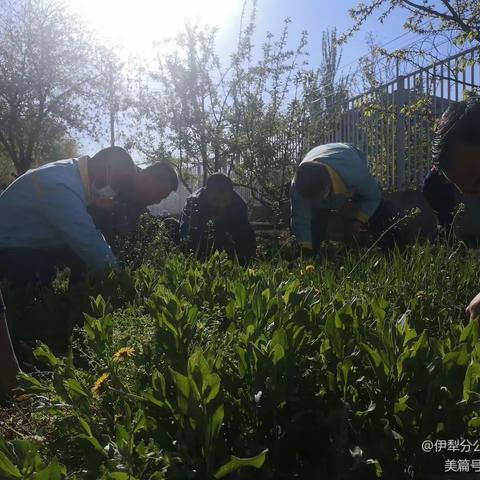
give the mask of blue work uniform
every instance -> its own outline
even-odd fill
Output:
[[[295,188],[295,178],[291,184],[290,192],[291,208],[291,227],[298,243],[303,247],[312,248],[312,219],[314,210],[338,210],[349,200],[354,200],[359,210],[357,219],[363,223],[367,223],[380,205],[382,194],[375,177],[369,172],[365,155],[353,145],[341,143],[331,143],[313,148],[300,163],[315,162],[323,165],[327,168],[332,184],[332,192],[326,199],[310,201],[301,196]]]
[[[96,227],[87,209],[90,199],[90,191],[88,175],[88,157],[58,161],[28,171],[13,182],[0,196],[0,254],[7,258],[10,251],[23,252],[27,257],[33,252],[41,252],[50,255],[68,248],[85,264],[86,268],[96,271],[102,271],[117,264],[116,259],[104,237]]]

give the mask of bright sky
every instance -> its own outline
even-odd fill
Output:
[[[152,43],[167,37],[171,37],[181,30],[186,22],[223,26],[241,15],[242,0],[68,0],[71,6],[102,39],[122,47],[126,54],[135,55],[148,55],[152,48]]]
[[[73,8],[100,37],[122,47],[126,55],[149,57],[152,52],[152,42],[173,36],[183,27],[185,21],[207,23],[218,27],[218,44],[220,55],[227,56],[236,45],[243,0],[67,0]],[[357,2],[353,0],[258,0],[257,31],[258,44],[263,40],[267,31],[278,35],[282,28],[282,22],[287,17],[292,19],[290,43],[294,48],[302,30],[308,30],[310,37],[310,45],[311,61],[314,66],[320,57],[322,32],[327,28],[337,27],[340,32],[344,31],[353,24],[347,11]],[[389,41],[402,34],[403,15],[396,13],[383,25],[372,18],[362,30],[344,49],[344,64],[349,63],[365,52],[365,33],[374,32],[381,44]],[[405,45],[411,37],[406,36],[393,43],[392,47]]]
[[[152,46],[153,42],[173,36],[184,27],[185,22],[193,22],[206,23],[218,27],[217,44],[219,57],[226,62],[237,44],[243,0],[67,0],[72,8],[101,39],[121,47],[125,56],[152,58],[155,51]],[[284,18],[291,18],[289,44],[290,49],[296,47],[302,31],[306,30],[309,34],[308,50],[310,54],[309,62],[312,67],[318,66],[321,59],[321,44],[323,31],[336,27],[340,34],[353,25],[348,10],[360,0],[258,0],[257,19],[257,30],[254,38],[258,53],[268,31],[277,37],[281,34]],[[342,73],[348,73],[354,70],[358,57],[366,52],[366,33],[373,32],[380,43],[390,42],[389,48],[399,48],[414,40],[413,34],[406,34],[402,28],[406,17],[403,13],[395,12],[385,24],[380,24],[375,17],[371,18],[360,32],[343,47]],[[95,150],[90,141],[83,141],[87,150]]]

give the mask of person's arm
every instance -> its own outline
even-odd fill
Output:
[[[181,213],[180,220],[180,244],[188,251],[193,251],[198,254],[201,248],[205,226],[204,224],[203,217],[201,213],[198,199],[194,197],[189,197]]]
[[[356,202],[358,209],[356,213],[356,219],[363,224],[367,223],[370,217],[374,214],[380,203],[381,199],[381,191],[374,176],[365,168],[359,175],[357,185],[355,185],[358,199]]]
[[[12,344],[8,328],[6,316],[6,309],[4,304],[2,295],[0,290],[0,366],[0,393],[8,396],[17,385],[16,377],[20,370],[19,366]]]
[[[237,204],[234,216],[229,223],[230,227],[230,232],[234,245],[235,252],[241,263],[244,264],[248,263],[251,258],[255,256],[256,250],[256,240],[255,233],[249,221],[247,205],[241,199]]]
[[[290,189],[291,213],[291,227],[297,242],[302,249],[308,250],[312,250],[312,230],[311,228],[312,212],[310,204],[297,192],[293,184]]]
[[[92,271],[101,272],[117,265],[117,261],[110,247],[101,233],[96,227],[92,218],[88,212],[84,201],[77,193],[61,184],[52,183],[46,186],[44,196],[39,205],[39,211],[64,241],[85,263]]]

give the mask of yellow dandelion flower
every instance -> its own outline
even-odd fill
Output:
[[[130,347],[122,347],[114,354],[113,358],[114,362],[118,362],[122,361],[127,358],[133,357],[134,353],[134,348]]]
[[[103,392],[105,390],[109,375],[108,373],[103,373],[95,382],[94,386],[92,388],[92,393],[95,394],[99,394]]]
[[[310,264],[310,265],[305,266],[305,272],[313,272],[315,270],[315,266]]]
[[[252,268],[248,268],[247,272],[249,276],[254,276],[256,274],[256,270]]]

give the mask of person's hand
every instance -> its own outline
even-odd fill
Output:
[[[309,258],[313,256],[313,249],[309,247],[301,246],[300,247],[299,252],[299,256],[302,258]]]
[[[347,201],[339,208],[337,212],[340,217],[345,221],[347,222],[354,221],[356,220],[360,211],[357,205],[352,201]]]
[[[352,240],[356,242],[360,242],[365,231],[366,231],[366,227],[363,223],[358,220],[354,220],[349,222],[346,222],[345,233],[348,240]]]
[[[470,321],[474,320],[475,319],[480,316],[480,293],[475,296],[466,309],[466,313],[469,317]]]

